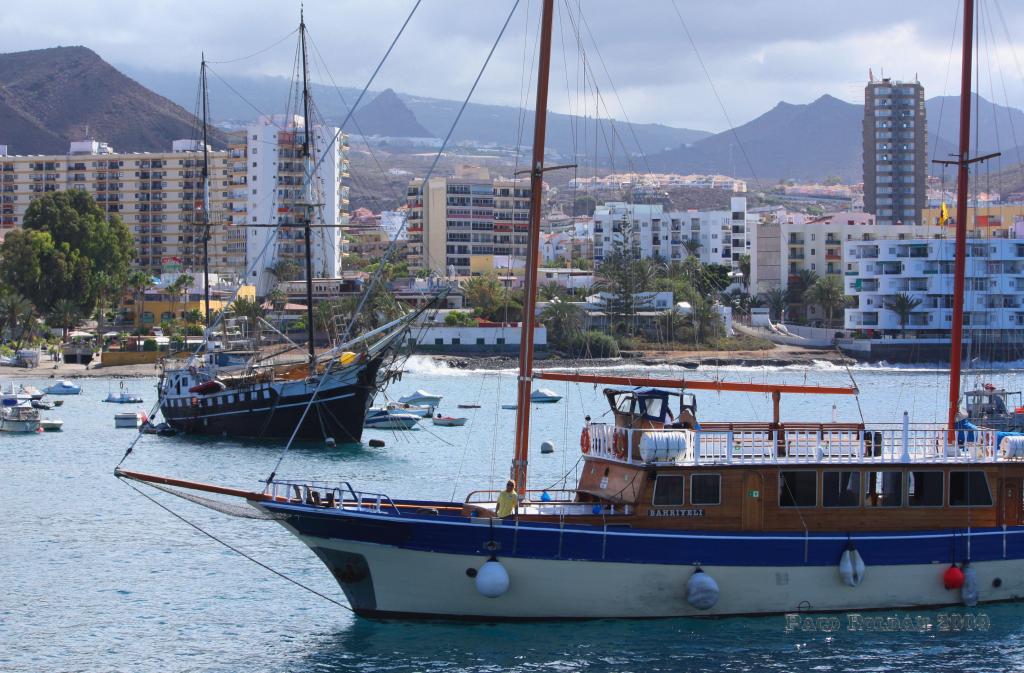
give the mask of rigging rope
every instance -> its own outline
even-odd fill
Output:
[[[202,528],[198,525],[182,516],[126,480],[119,477],[120,481],[148,500],[176,518],[212,540],[218,543],[260,567],[281,578],[339,607],[354,612],[351,606],[340,602],[290,577],[260,561],[243,551]]]

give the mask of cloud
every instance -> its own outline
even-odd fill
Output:
[[[697,55],[696,48],[731,119],[739,125],[783,100],[807,102],[827,93],[855,102],[861,99],[868,68],[906,79],[918,74],[929,96],[956,92],[959,50],[952,40],[958,3],[954,0],[863,0],[853,3],[800,0],[783,3],[766,0],[647,0],[625,4],[618,0],[556,0],[551,106],[565,112],[593,86],[581,87],[581,64],[584,56],[611,112],[621,117],[616,90],[631,120],[719,131],[727,125]],[[221,74],[290,76],[295,62],[295,41],[287,36],[298,24],[298,2],[255,0],[251,2],[84,0],[62,4],[58,13],[49,2],[6,0],[4,14],[6,51],[76,44],[88,45],[108,61],[154,70],[195,73],[203,51]],[[422,4],[374,86],[425,96],[463,99],[514,0],[447,0]],[[307,0],[304,12],[314,46],[338,84],[362,86],[414,4],[412,0]],[[534,46],[541,1],[522,0],[473,100],[519,106],[533,91]],[[977,36],[986,56],[981,92],[994,91],[998,101],[1020,106],[1024,97],[1024,43],[1006,40],[1006,27],[1024,23],[1024,3],[983,4]],[[673,3],[685,20],[693,45],[677,16]],[[945,75],[952,54],[952,76]]]

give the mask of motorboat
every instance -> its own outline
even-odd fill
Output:
[[[542,403],[555,403],[561,400],[562,396],[549,389],[543,388],[539,388],[531,393],[531,402],[535,404]]]
[[[391,402],[386,405],[371,407],[368,412],[375,413],[402,413],[415,415],[422,418],[434,415],[435,408],[432,406],[408,404],[397,402]]]
[[[435,426],[448,427],[459,427],[465,425],[468,419],[463,417],[455,417],[438,415],[432,418],[432,421]]]
[[[481,405],[477,404],[458,404],[457,407],[461,409],[477,409],[481,408]]]
[[[40,419],[39,423],[41,428],[46,432],[54,432],[61,431],[64,423],[62,420],[56,419]]]
[[[140,427],[140,432],[144,434],[152,434],[162,436],[173,436],[179,433],[165,421],[155,425],[151,420]]]
[[[52,410],[56,406],[52,403],[41,400],[37,400],[33,399],[30,403],[33,408],[40,410]]]
[[[413,429],[422,417],[417,415],[405,413],[393,412],[372,412],[364,421],[364,428],[381,429],[406,430]]]
[[[441,395],[436,395],[421,389],[409,395],[401,397],[398,400],[403,403],[415,405],[432,406],[436,407],[444,397]]]
[[[0,411],[0,431],[7,432],[30,433],[40,431],[40,418],[39,411],[26,404],[20,404],[15,406],[5,407]]]
[[[135,412],[122,412],[115,414],[114,418],[115,422],[115,428],[138,428],[148,421],[145,412],[139,411]]]
[[[40,400],[45,394],[43,391],[34,386],[23,384],[19,386],[19,390],[21,393],[29,396],[31,400],[36,401]]]
[[[123,380],[120,384],[120,388],[117,393],[109,392],[107,396],[103,401],[109,403],[113,403],[126,404],[130,403],[135,404],[142,403],[143,401],[142,397],[124,389]]]
[[[45,394],[58,395],[76,395],[81,394],[81,386],[78,385],[68,380],[62,380],[44,389]]]

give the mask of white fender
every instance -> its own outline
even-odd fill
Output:
[[[964,580],[961,590],[961,595],[964,605],[968,607],[973,607],[977,605],[979,598],[979,586],[977,574],[973,567],[969,566],[963,568]]]
[[[479,568],[475,580],[476,588],[481,595],[490,598],[496,598],[506,593],[510,585],[510,578],[505,568],[497,559],[492,557]]]
[[[693,607],[699,610],[707,610],[713,607],[717,603],[720,592],[718,585],[710,575],[698,567],[687,581],[687,602]]]
[[[854,587],[858,586],[864,579],[866,568],[862,558],[856,548],[850,544],[842,554],[838,569],[841,579],[847,586]]]

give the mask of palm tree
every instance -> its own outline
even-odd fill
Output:
[[[52,327],[59,327],[62,331],[62,341],[67,341],[69,331],[75,327],[81,318],[81,310],[79,306],[72,301],[66,298],[57,300],[48,312],[47,321]]]
[[[739,269],[743,277],[742,285],[749,291],[750,285],[749,285],[751,270],[751,258],[749,254],[742,254],[739,259]]]
[[[886,301],[885,307],[897,314],[900,322],[901,336],[905,337],[905,328],[914,310],[923,303],[921,299],[904,292],[900,292],[893,295],[891,300]]]
[[[551,301],[560,298],[562,291],[561,287],[556,282],[549,282],[539,286],[538,291],[541,300],[546,301]]]
[[[248,318],[252,324],[258,323],[258,319],[263,317],[264,312],[261,306],[256,302],[243,297],[239,297],[233,301],[229,308],[236,316]]]
[[[807,301],[821,307],[826,316],[826,326],[831,326],[834,309],[845,307],[848,300],[845,294],[842,282],[838,277],[830,275],[818,279],[804,294]]]
[[[26,337],[31,335],[34,329],[36,320],[36,310],[31,301],[26,298],[18,296],[15,306],[15,318],[11,324],[12,330],[16,324],[20,323],[21,327],[20,333],[15,345],[15,349],[20,348]]]
[[[795,278],[792,278],[787,288],[789,302],[793,304],[799,304],[802,309],[803,316],[805,321],[808,319],[808,311],[810,306],[813,302],[809,301],[807,294],[812,286],[818,281],[819,275],[815,271],[808,269],[802,269],[797,273]]]
[[[700,344],[705,343],[712,338],[720,335],[722,327],[722,322],[712,303],[705,299],[698,299],[693,302],[691,311],[687,318],[689,323],[693,330],[696,343]]]
[[[268,293],[267,298],[275,311],[282,311],[287,301],[287,294],[278,287],[276,287]]]
[[[491,272],[483,275],[470,278],[463,286],[464,297],[470,306],[477,310],[478,314],[491,314],[505,299],[505,290],[495,273]]]
[[[583,311],[578,305],[555,298],[540,312],[540,320],[550,332],[552,342],[564,348],[569,346],[577,336],[581,333],[584,316]]]
[[[686,249],[689,256],[697,256],[702,245],[701,241],[694,239],[688,239],[683,242],[683,244]]]
[[[769,315],[771,320],[777,322],[783,321],[784,312],[787,305],[787,295],[786,291],[780,288],[774,288],[760,295],[769,308]]]
[[[181,297],[188,293],[189,289],[195,284],[195,277],[186,274],[178,276],[167,290],[168,293],[171,298],[171,308],[172,320],[176,319],[176,309]]]
[[[139,304],[136,313],[136,320],[139,328],[144,327],[145,303],[145,291],[154,285],[150,275],[142,271],[137,271],[130,275],[127,282],[128,287],[132,289],[134,298]]]

